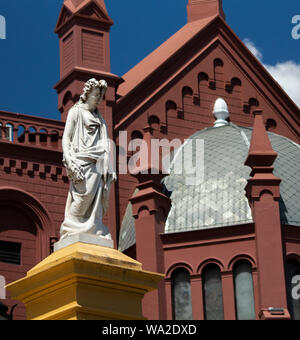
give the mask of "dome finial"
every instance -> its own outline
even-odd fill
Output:
[[[223,126],[228,125],[228,121],[227,120],[229,117],[230,116],[227,104],[224,99],[220,98],[218,98],[215,103],[213,113],[216,119],[215,124],[214,122],[214,127],[219,127]]]

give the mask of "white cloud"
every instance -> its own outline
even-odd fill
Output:
[[[286,92],[296,104],[300,107],[300,63],[298,64],[294,61],[285,61],[287,62],[278,63],[275,65],[271,65],[263,64],[264,66],[279,84]],[[244,39],[243,41],[250,51],[262,62],[263,55],[255,45],[250,39]]]
[[[262,54],[255,45],[250,39],[247,38],[243,40],[244,43],[252,53],[257,59],[262,60],[263,56]]]
[[[274,66],[268,65],[264,65],[267,69],[274,78],[294,101],[300,108],[300,64],[298,64],[293,61],[288,61],[283,63],[279,63]]]

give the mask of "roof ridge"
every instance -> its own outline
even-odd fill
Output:
[[[186,24],[150,53],[133,67],[125,73],[122,77],[125,81],[118,87],[118,94],[123,97],[133,90],[140,82],[146,78],[152,73],[160,66],[172,56],[182,47],[187,43],[197,34],[201,31],[215,19],[219,16],[214,15],[210,17],[202,19],[197,20]]]

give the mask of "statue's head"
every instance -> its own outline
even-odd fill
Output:
[[[87,103],[91,105],[96,107],[100,102],[103,98],[106,92],[108,86],[105,80],[103,80],[97,81],[97,80],[93,78],[86,82],[83,90],[83,94],[80,97],[79,103]]]

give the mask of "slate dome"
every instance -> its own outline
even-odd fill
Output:
[[[186,159],[193,159],[194,165],[196,156],[200,158],[199,149],[196,150],[196,140],[204,141],[203,162],[199,162],[200,166],[197,170],[197,181],[193,181],[193,176],[185,173],[175,174],[173,163],[170,163],[170,175],[163,179],[164,188],[172,200],[172,206],[165,225],[165,233],[174,233],[246,224],[253,223],[251,211],[245,193],[245,188],[250,175],[251,169],[244,165],[249,150],[252,132],[252,128],[240,127],[232,124],[219,127],[209,128],[199,131],[189,138],[187,142],[176,152],[175,157],[185,155]],[[300,146],[287,138],[270,132],[268,134],[274,150],[279,154],[274,164],[274,175],[282,179],[280,188],[281,192],[280,206],[281,222],[288,225],[300,226],[300,211],[299,207],[300,197]],[[135,243],[135,229],[132,214],[131,204],[129,204],[121,227],[119,243],[119,250],[124,251]],[[199,174],[203,168],[203,178],[199,183]],[[187,178],[190,183],[187,186]]]

